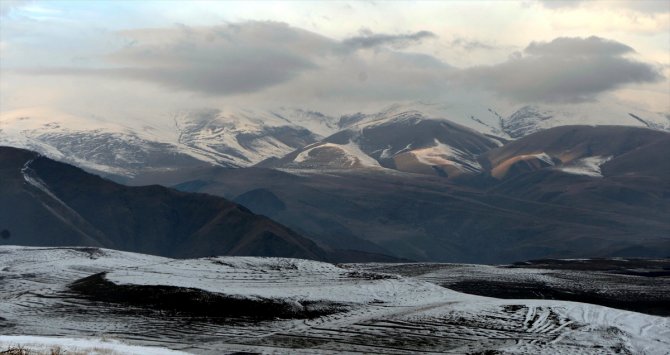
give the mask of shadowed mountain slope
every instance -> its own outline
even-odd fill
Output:
[[[193,257],[219,255],[283,256],[321,260],[328,260],[328,254],[311,241],[265,217],[256,215],[245,208],[219,197],[181,192],[160,186],[126,187],[87,173],[78,168],[51,160],[29,151],[0,146],[0,229],[5,229],[0,244],[60,246],[66,245],[97,246],[174,257]]]

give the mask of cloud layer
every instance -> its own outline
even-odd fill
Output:
[[[435,38],[438,36],[433,33],[425,30],[416,32],[415,33],[394,35],[392,34],[376,34],[368,30],[363,30],[359,36],[348,38],[342,41],[341,45],[348,50],[365,49],[375,48],[383,46],[390,46],[397,49],[405,48],[413,44],[417,44],[426,39]]]
[[[557,38],[549,42],[533,42],[521,53],[511,56],[508,61],[492,66],[481,66],[465,70],[462,74],[463,80],[468,84],[482,87],[491,90],[504,97],[523,102],[576,102],[592,100],[599,94],[628,84],[660,81],[663,77],[655,66],[628,58],[626,55],[635,53],[631,47],[618,42],[592,36],[587,38]]]
[[[623,43],[598,37],[560,37],[548,42],[531,42],[523,51],[512,53],[507,60],[495,65],[456,68],[429,54],[412,52],[412,48],[439,39],[434,33],[424,30],[401,34],[375,33],[369,30],[360,30],[359,35],[338,40],[279,22],[249,21],[224,25],[192,27],[181,25],[164,28],[126,30],[116,34],[125,38],[124,45],[102,58],[98,65],[83,67],[33,67],[14,70],[24,74],[94,78],[117,81],[138,81],[161,88],[167,92],[189,93],[205,97],[263,104],[332,106],[419,100],[447,100],[456,101],[477,91],[492,93],[513,103],[556,102],[579,102],[593,100],[602,94],[629,84],[655,82],[663,77],[654,65],[633,59],[636,54],[633,48]],[[448,50],[473,51],[501,51],[504,47],[453,35]]]
[[[317,67],[313,59],[316,54],[328,48],[330,40],[310,32],[297,29],[281,23],[249,22],[249,23],[201,28],[183,27],[126,31],[121,34],[130,40],[129,45],[108,57],[116,67],[87,72],[103,75],[118,76],[150,81],[175,89],[189,90],[210,95],[221,95],[254,92],[264,88],[288,81],[303,72]]]
[[[282,23],[255,21],[209,27],[190,27],[181,25],[172,28],[132,30],[119,33],[127,39],[126,46],[108,56],[105,67],[89,68],[39,68],[21,69],[22,73],[45,75],[72,75],[139,80],[154,83],[171,89],[184,90],[212,96],[251,94],[271,89],[279,85],[279,91],[272,92],[278,99],[309,93],[321,98],[340,97],[346,94],[365,100],[380,98],[403,99],[403,96],[430,95],[428,91],[436,89],[433,80],[444,76],[444,70],[449,67],[436,58],[428,55],[397,51],[436,36],[426,31],[400,35],[378,34],[362,30],[362,35],[338,41]]]
[[[32,1],[33,0],[3,0],[1,1],[0,2],[0,17],[3,17],[10,14],[13,10],[29,5]]]

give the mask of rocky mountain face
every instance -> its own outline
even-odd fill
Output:
[[[256,215],[245,208],[219,197],[181,192],[158,186],[126,187],[87,173],[78,168],[51,160],[29,151],[5,147],[0,147],[0,175],[2,182],[0,186],[0,227],[4,232],[0,244],[61,246],[68,245],[107,247],[173,257],[196,257],[216,255],[245,255],[294,257],[321,260],[329,260],[328,254],[311,241],[265,217]]]

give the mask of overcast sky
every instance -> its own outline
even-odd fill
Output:
[[[100,114],[153,113],[183,108],[222,107],[229,105],[260,107],[295,106],[339,114],[377,108],[394,102],[421,101],[441,103],[491,101],[512,107],[532,103],[575,105],[602,100],[616,100],[657,112],[670,113],[670,1],[545,1],[339,2],[115,1],[51,1],[0,0],[0,112],[35,106]]]

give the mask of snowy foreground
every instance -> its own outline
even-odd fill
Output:
[[[6,336],[0,335],[0,351],[11,349],[23,349],[35,353],[51,354],[59,350],[66,353],[73,353],[109,355],[130,355],[134,354],[155,355],[179,355],[188,353],[163,348],[127,345],[117,340],[71,338],[57,337],[21,336]]]
[[[269,353],[402,353],[433,352],[463,354],[492,350],[512,354],[606,354],[610,353],[667,354],[670,348],[670,319],[581,303],[538,300],[506,300],[468,295],[417,279],[369,272],[355,266],[339,267],[324,263],[292,259],[239,257],[220,257],[189,260],[179,260],[94,248],[46,248],[0,247],[0,351],[17,344],[43,349],[56,345],[81,349],[110,349],[112,354],[141,353],[172,353],[167,348],[192,353],[214,354],[241,351]],[[274,316],[265,318],[261,310],[267,310]]]

